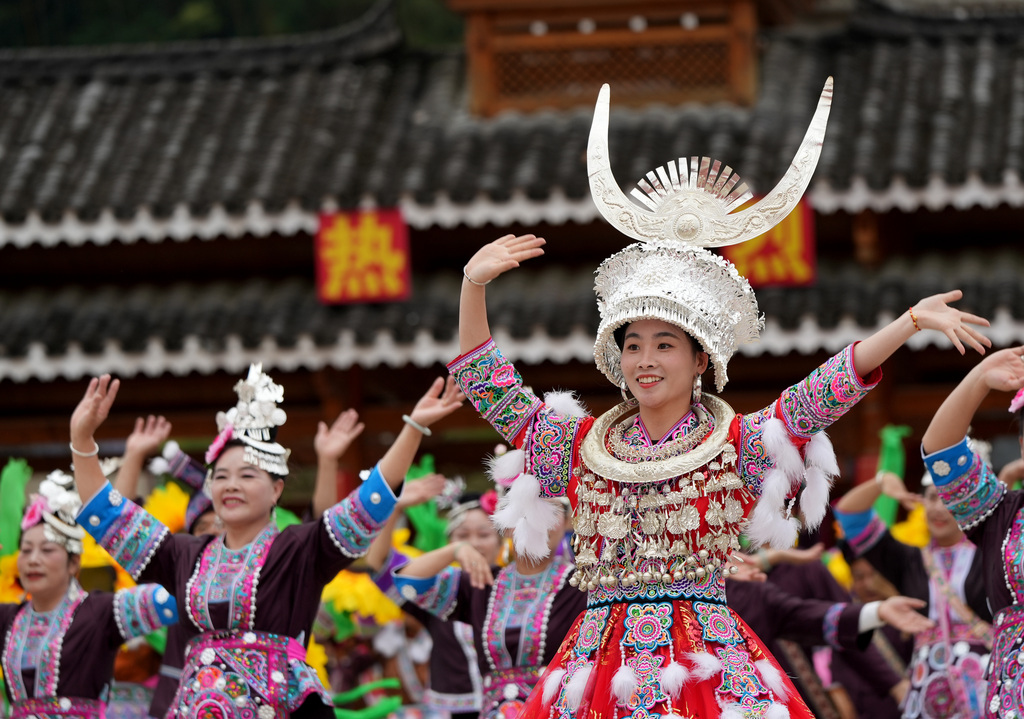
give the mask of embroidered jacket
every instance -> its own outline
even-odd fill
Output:
[[[32,701],[33,712],[42,719],[52,715],[46,712],[47,702],[36,703],[32,700],[52,700],[54,711],[60,710],[62,702],[69,705],[82,701],[103,701],[113,674],[115,656],[120,646],[130,639],[146,635],[158,628],[178,622],[178,613],[174,598],[161,586],[146,584],[112,593],[86,593],[75,582],[62,603],[51,616],[32,613],[30,603],[0,605],[0,634],[4,644],[0,647],[5,689],[9,699],[17,709]]]
[[[214,630],[255,631],[269,652],[276,649],[277,637],[303,644],[310,633],[323,587],[356,558],[362,556],[393,509],[396,497],[376,468],[358,490],[326,511],[318,521],[291,526],[279,533],[272,524],[244,550],[238,563],[219,538],[172,534],[152,516],[107,485],[80,510],[79,522],[135,579],[158,580],[174,589],[187,641]],[[290,662],[292,684],[304,691],[320,684],[312,670],[301,661]],[[164,693],[155,697],[153,711],[165,711],[173,699]]]

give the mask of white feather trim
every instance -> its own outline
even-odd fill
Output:
[[[690,677],[690,672],[681,664],[677,662],[672,662],[661,671],[660,678],[660,683],[662,691],[673,698],[678,698],[683,686]]]
[[[545,679],[542,697],[542,701],[546,704],[552,700],[559,690],[563,677],[568,673],[563,669],[556,669]]]
[[[169,461],[173,460],[180,451],[180,446],[175,440],[169,440],[165,443],[161,453],[162,457],[169,462]]]
[[[515,479],[525,471],[525,462],[526,456],[524,451],[518,449],[488,458],[488,473],[493,482],[509,487]]]
[[[754,547],[767,546],[779,549],[786,549],[791,548],[796,540],[799,530],[798,522],[794,517],[787,518],[782,514],[780,509],[773,508],[763,502],[758,501],[749,518],[744,532]]]
[[[570,710],[575,712],[580,706],[584,697],[593,668],[593,663],[587,663],[575,671],[566,685],[565,693],[566,705]]]
[[[722,706],[721,719],[745,719],[745,715],[740,704],[736,703],[729,703]]]
[[[569,417],[581,418],[587,416],[587,411],[584,405],[572,391],[560,391],[554,390],[547,392],[544,396],[544,403],[557,415],[562,418],[571,418]]]
[[[761,495],[758,502],[767,504],[774,508],[781,508],[784,504],[789,494],[792,487],[792,481],[786,473],[776,467],[768,470],[763,481],[761,491]]]
[[[765,424],[763,435],[766,449],[770,458],[774,460],[774,466],[786,473],[791,479],[799,479],[803,473],[804,465],[799,452],[793,444],[791,436],[782,421],[777,418],[771,418]]]
[[[831,485],[829,478],[817,466],[808,466],[806,474],[806,485],[801,495],[800,502],[800,507],[805,524],[809,530],[817,529],[824,517],[828,507],[829,492]]]
[[[772,691],[778,699],[785,699],[788,695],[788,689],[785,683],[781,671],[767,659],[755,660],[755,665],[766,687]]]
[[[514,546],[518,555],[534,560],[539,560],[547,557],[550,553],[548,542],[548,531],[559,526],[563,519],[563,511],[561,507],[541,497],[539,481],[532,475],[523,472],[515,480],[509,490],[500,501],[492,518],[494,523],[500,530],[513,529]]]
[[[818,467],[828,476],[833,477],[838,476],[840,472],[832,443],[826,433],[822,431],[814,435],[806,445],[804,454],[806,465]]]
[[[693,663],[692,676],[699,681],[704,681],[716,677],[722,672],[722,664],[721,660],[707,652],[692,652],[685,655]]]
[[[626,664],[622,664],[613,676],[612,681],[612,690],[621,706],[625,706],[636,690],[638,685],[638,679],[634,670]]]
[[[168,461],[162,457],[156,457],[150,461],[147,467],[148,471],[152,474],[158,476],[169,473],[170,469],[170,465]]]
[[[788,709],[785,705],[778,702],[772,702],[772,703],[767,710],[765,715],[765,719],[790,719],[790,713]]]

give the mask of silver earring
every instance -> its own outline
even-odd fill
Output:
[[[702,395],[702,379],[701,375],[697,375],[694,382],[693,386],[692,395],[692,404],[697,404],[700,402]]]

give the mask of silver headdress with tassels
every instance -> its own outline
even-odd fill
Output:
[[[269,375],[265,374],[260,363],[254,363],[250,367],[247,377],[237,382],[234,389],[238,397],[238,403],[228,411],[218,413],[216,417],[219,435],[207,453],[206,462],[212,465],[228,440],[239,439],[244,445],[244,457],[246,461],[272,474],[283,476],[288,474],[287,462],[291,452],[274,440],[274,430],[286,422],[286,412],[277,406],[283,399],[283,387],[273,382]]]
[[[83,551],[84,530],[77,522],[76,518],[82,504],[71,476],[59,470],[54,470],[41,482],[38,494],[33,495],[21,523],[21,527],[23,531],[41,523],[47,540],[63,546],[69,554],[81,555]]]
[[[716,388],[721,391],[727,381],[727,364],[740,345],[756,339],[763,324],[753,290],[731,263],[706,249],[736,244],[758,237],[783,220],[797,205],[808,185],[819,158],[831,102],[833,80],[829,78],[820,96],[816,112],[787,173],[770,193],[748,209],[735,211],[753,196],[731,167],[709,158],[681,158],[649,172],[630,193],[635,202],[622,192],[612,174],[608,150],[609,86],[604,84],[598,98],[588,146],[588,169],[593,199],[602,215],[620,232],[639,241],[605,260],[598,270],[595,284],[601,320],[595,345],[596,365],[614,385],[622,386],[621,353],[613,335],[617,328],[640,319],[662,319],[684,329],[700,343],[715,367]]]

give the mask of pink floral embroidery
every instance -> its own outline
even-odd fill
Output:
[[[1009,412],[1014,413],[1018,412],[1024,405],[1024,388],[1023,388],[1017,392],[1011,403],[1009,408]]]
[[[205,456],[205,462],[210,465],[216,460],[226,445],[234,436],[234,430],[232,425],[228,424],[218,435],[211,444],[207,450]]]
[[[495,490],[489,490],[483,494],[479,500],[481,509],[488,515],[493,515],[497,502],[497,494]]]
[[[27,530],[41,522],[43,511],[48,509],[47,500],[40,495],[33,495],[31,503],[26,511],[21,524],[21,530]]]

